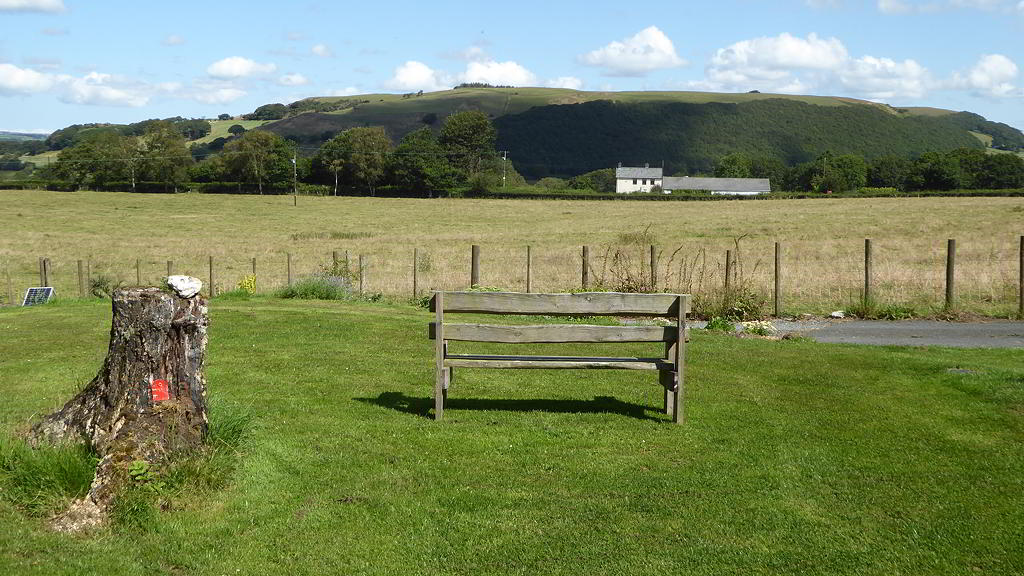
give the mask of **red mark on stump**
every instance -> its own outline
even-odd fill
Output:
[[[165,401],[169,399],[169,384],[167,380],[157,379],[152,381],[150,388],[151,389],[152,401],[155,403]]]

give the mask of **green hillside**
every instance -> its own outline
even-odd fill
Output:
[[[12,132],[6,131],[0,131],[0,141],[30,141],[45,140],[47,136],[46,134]]]
[[[309,98],[289,105],[292,116],[269,124],[264,128],[303,143],[315,145],[328,139],[333,133],[353,127],[372,125],[385,127],[394,139],[424,125],[438,125],[450,114],[465,110],[480,110],[495,118],[519,114],[540,106],[579,104],[596,101],[609,101],[621,103],[674,102],[695,104],[752,102],[771,99],[780,99],[829,107],[843,107],[853,103],[896,113],[891,108],[866,101],[816,96],[795,96],[757,93],[726,94],[703,92],[591,92],[553,88],[459,88],[450,90],[418,94],[374,94],[354,96]]]
[[[794,100],[772,99],[739,103],[627,102],[596,101],[578,105],[537,107],[521,114],[497,118],[500,148],[510,150],[518,169],[527,177],[566,176],[614,166],[619,162],[634,165],[647,162],[664,166],[668,173],[710,172],[718,158],[737,151],[754,156],[778,158],[791,165],[812,160],[826,152],[858,154],[869,159],[890,155],[911,156],[927,151],[985,147],[977,137],[958,124],[958,115],[930,116],[891,113],[879,107],[854,104],[828,107]]]
[[[826,152],[859,154],[869,159],[887,155],[913,156],[930,150],[949,150],[961,147],[1024,151],[1024,134],[1008,125],[991,122],[976,114],[931,108],[895,108],[887,105],[848,98],[751,93],[725,94],[702,92],[593,92],[544,88],[459,88],[440,92],[412,94],[383,94],[307,99],[289,105],[289,117],[262,126],[312,149],[344,129],[360,126],[384,126],[394,141],[425,124],[436,128],[453,112],[474,109],[487,113],[497,124],[500,149],[507,150],[525,177],[570,176],[622,162],[664,164],[669,172],[697,173],[710,170],[717,158],[733,152],[775,157],[792,164],[811,160]]]

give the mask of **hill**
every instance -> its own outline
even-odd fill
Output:
[[[378,125],[386,128],[394,140],[423,125],[438,127],[450,113],[472,109],[484,111],[496,122],[499,134],[498,147],[508,150],[518,169],[527,177],[570,176],[620,163],[663,162],[668,173],[708,172],[717,158],[732,152],[774,157],[793,164],[812,160],[825,152],[860,154],[869,159],[887,155],[913,156],[927,151],[987,147],[1011,151],[1024,149],[1024,133],[1007,125],[988,121],[977,114],[929,108],[895,108],[888,105],[848,98],[754,93],[728,94],[697,92],[595,92],[542,88],[460,88],[440,92],[397,95],[388,94],[306,99],[289,105],[289,116],[261,127],[313,148],[338,132],[356,126]]]
[[[0,141],[35,141],[37,140],[41,141],[47,139],[47,134],[27,133],[4,131],[0,131]]]

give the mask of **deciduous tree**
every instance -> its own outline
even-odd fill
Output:
[[[496,129],[486,114],[479,111],[464,111],[450,115],[445,121],[440,133],[439,140],[449,157],[451,164],[459,170],[464,178],[468,178],[478,173],[485,159],[493,157],[495,153]]]

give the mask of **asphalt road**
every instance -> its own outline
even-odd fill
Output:
[[[819,342],[880,345],[923,346],[938,346],[968,348],[1024,348],[1024,322],[1015,321],[953,322],[922,320],[892,321],[842,320],[825,320],[818,319],[802,321],[775,320],[773,324],[780,333],[796,333]],[[699,328],[702,323],[695,323]]]

